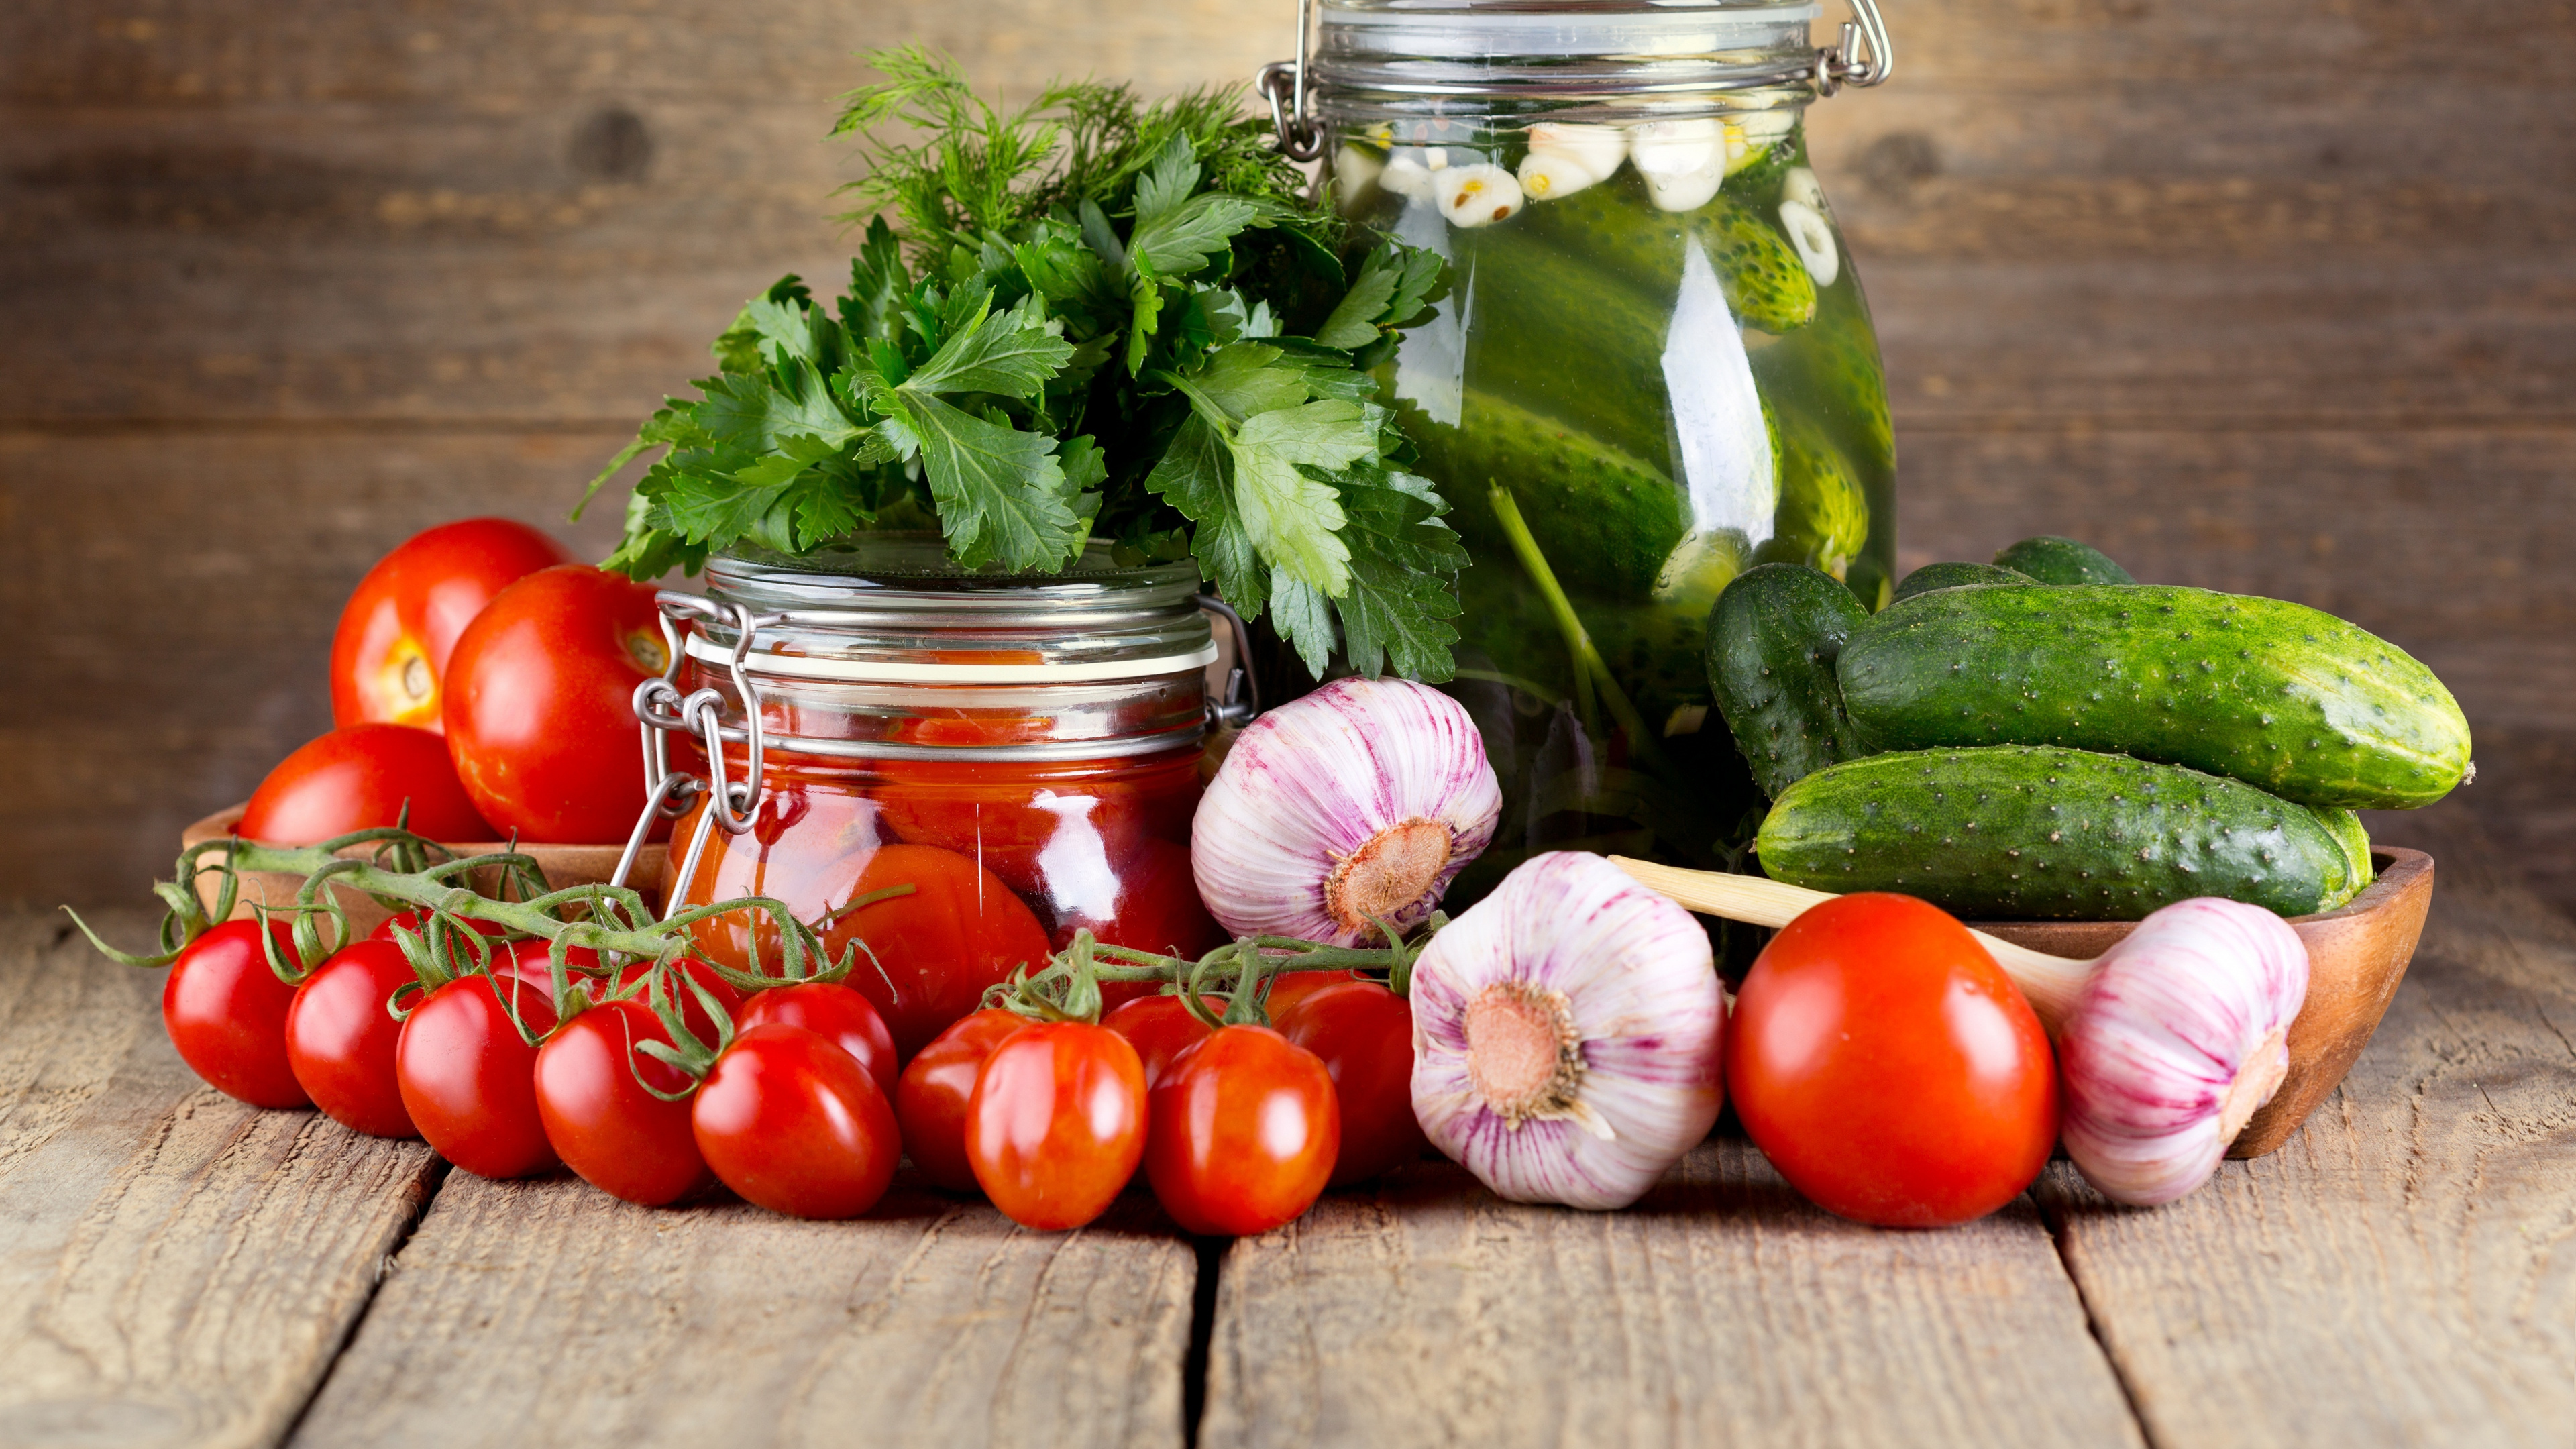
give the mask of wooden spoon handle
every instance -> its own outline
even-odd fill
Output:
[[[1685,869],[1613,855],[1609,860],[1639,882],[1692,911],[1761,926],[1782,927],[1811,907],[1836,898],[1833,894],[1753,876]],[[2053,1036],[2095,963],[2041,953],[1971,928],[1970,932],[2014,980]]]

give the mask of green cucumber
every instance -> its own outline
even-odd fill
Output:
[[[1695,233],[1708,247],[1732,313],[1743,323],[1776,334],[1797,330],[1814,319],[1817,304],[1814,280],[1783,234],[1754,212],[1722,195],[1697,214]]]
[[[2029,588],[1954,588],[1917,595],[1874,617],[1851,637],[1837,668],[1847,708],[1865,743],[1891,750],[1994,744],[2049,744],[2127,754],[2230,776],[2298,802],[2318,807],[2413,808],[2435,802],[2462,780],[2470,765],[2470,731],[2457,703],[2431,671],[2395,646],[2325,613],[2289,602],[2168,586],[2079,585]]]
[[[1939,589],[1982,586],[2026,586],[2036,584],[2038,580],[2009,567],[1968,562],[1935,562],[1908,573],[1894,588],[1893,599],[1899,601]]]
[[[2371,853],[2371,843],[2366,829],[2356,813],[2345,808],[2320,808],[2315,812],[2344,850],[2360,886],[2366,886],[2375,878],[2376,872]]]
[[[1509,545],[1486,497],[1492,483],[1508,485],[1560,583],[1569,590],[1623,599],[1644,599],[1653,592],[1666,560],[1687,535],[1683,494],[1663,472],[1576,429],[1496,396],[1470,390],[1465,394],[1459,427],[1432,423],[1410,403],[1398,403],[1399,422],[1421,453],[1421,469],[1454,505],[1448,520],[1483,551],[1507,550]]]
[[[1817,426],[1801,417],[1793,417],[1786,426],[1774,426],[1773,435],[1779,491],[1772,544],[1795,550],[1784,557],[1780,548],[1772,548],[1764,558],[1804,563],[1841,580],[1867,542],[1870,518],[1866,496],[1850,465]],[[1766,423],[1774,416],[1766,406]]]
[[[1657,299],[1677,295],[1691,238],[1705,249],[1732,314],[1743,324],[1780,335],[1803,327],[1816,316],[1817,294],[1812,277],[1783,234],[1740,200],[1722,193],[1695,213],[1668,213],[1655,208],[1631,169],[1620,176],[1562,199],[1533,203],[1523,214],[1523,228],[1570,255],[1581,257]]]
[[[1727,584],[1710,615],[1704,660],[1717,706],[1757,782],[1774,798],[1803,776],[1864,753],[1845,716],[1834,671],[1841,645],[1868,614],[1845,586],[1819,570],[1788,564],[1763,564]]]
[[[2138,582],[2125,568],[2099,551],[2074,539],[2044,535],[2022,539],[1999,552],[1992,561],[1995,565],[2019,571],[2041,583],[2053,585],[2099,584],[2123,585]]]
[[[1796,384],[1812,402],[1811,410],[1833,427],[1854,463],[1871,474],[1884,475],[1894,472],[1896,456],[1881,359],[1864,304],[1855,289],[1837,287],[1822,295],[1816,323],[1777,347],[1780,365],[1803,375]]]
[[[1669,295],[1658,301],[1517,227],[1501,226],[1464,233],[1456,287],[1473,298],[1473,340],[1462,380],[1471,389],[1504,397],[1577,426],[1627,454],[1663,466],[1671,454],[1670,402],[1662,358],[1671,314]]]
[[[2345,849],[2318,814],[2235,780],[2117,755],[2042,746],[2006,746],[1883,753],[1835,765],[1801,779],[1778,798],[1761,827],[1756,848],[1764,873],[1777,880],[1835,892],[1886,890],[1919,896],[1958,915],[1987,919],[2137,919],[2178,900],[2217,894],[2291,916],[2335,909],[2361,888]]]

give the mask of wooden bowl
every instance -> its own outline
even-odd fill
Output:
[[[2426,920],[2435,874],[2433,858],[2418,850],[2373,846],[2376,880],[2340,910],[2289,920],[2308,948],[2311,979],[2304,1004],[2286,1039],[2291,1065],[2273,1099],[2254,1115],[2229,1149],[2229,1157],[2252,1158],[2276,1151],[2339,1084],[2373,1034],[2404,975]],[[2135,922],[1979,922],[1976,928],[2027,948],[2081,960],[2096,958],[2134,929]]]
[[[516,850],[536,860],[551,888],[607,882],[615,870],[623,845],[520,844]],[[231,919],[250,919],[254,902],[274,908],[293,904],[302,878],[273,872],[243,872]],[[657,905],[667,849],[662,843],[648,843],[640,853],[629,883],[642,893],[648,905]],[[333,887],[354,931],[363,937],[391,914],[370,896],[354,890]],[[200,820],[183,831],[182,847],[227,839],[247,807],[245,802]],[[502,842],[441,842],[459,857],[496,853],[511,848]],[[208,910],[214,907],[220,886],[218,878],[204,874],[197,881],[198,894]],[[221,852],[209,852],[203,863],[211,863]],[[361,856],[363,849],[345,853]]]

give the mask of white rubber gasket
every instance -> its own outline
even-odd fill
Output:
[[[1052,664],[976,664],[908,663],[780,654],[756,650],[745,659],[745,668],[754,675],[775,678],[875,683],[990,684],[1062,683],[1154,678],[1202,671],[1220,657],[1214,640],[1191,653],[1118,661]],[[732,650],[692,630],[687,636],[685,650],[690,657],[719,666],[731,663]]]
[[[1754,7],[1671,7],[1602,14],[1579,11],[1502,12],[1449,8],[1364,9],[1327,4],[1322,23],[1330,40],[1358,51],[1426,58],[1488,58],[1500,55],[1543,56],[1631,55],[1640,56],[1697,56],[1733,48],[1747,35],[1814,20],[1822,12],[1819,4]]]

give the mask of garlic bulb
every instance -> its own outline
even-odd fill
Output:
[[[1498,783],[1471,718],[1460,704],[1427,686],[1403,680],[1345,678],[1268,712],[1242,731],[1202,798],[1193,825],[1191,862],[1202,901],[1219,922],[1236,935],[1278,935],[1350,946],[1380,938],[1375,918],[1405,929],[1427,917],[1452,879],[1490,843],[1501,803]]]
[[[1433,937],[1413,969],[1410,998],[1415,1020],[1412,1094],[1416,1115],[1431,1141],[1505,1199],[1611,1210],[1631,1204],[1710,1131],[1721,1107],[1723,1003],[1706,934],[1687,912],[1594,854],[1546,853],[1521,864],[1487,897]]]
[[[1481,162],[1435,170],[1432,179],[1442,212],[1451,223],[1462,228],[1478,227],[1505,220],[1520,209],[1525,198],[1521,185],[1512,173],[1495,164]]]
[[[2286,1036],[2303,1003],[2310,973],[2306,949],[2294,930],[2267,909],[2216,898],[2194,898],[2154,912],[2097,963],[2061,1028],[2059,1052],[2064,1088],[2063,1145],[2086,1179],[2113,1201],[2147,1207],[2183,1197],[2211,1176],[2230,1142],[2279,1087],[2288,1067]]]
[[[1529,150],[1517,173],[1528,200],[1561,198],[1608,179],[1625,159],[1627,143],[1626,133],[1616,126],[1563,123],[1544,123],[1530,127],[1527,133]]]
[[[1431,172],[1420,162],[1404,156],[1396,156],[1386,162],[1374,178],[1378,186],[1387,191],[1410,198],[1428,197],[1432,192],[1433,180]]]
[[[1831,286],[1839,276],[1839,253],[1832,230],[1821,214],[1811,206],[1796,200],[1783,200],[1777,209],[1783,229],[1818,288]]]
[[[1723,180],[1726,167],[1726,138],[1722,125],[1713,118],[1643,123],[1631,129],[1629,140],[1631,158],[1658,209],[1676,212],[1695,210],[1712,200]]]

